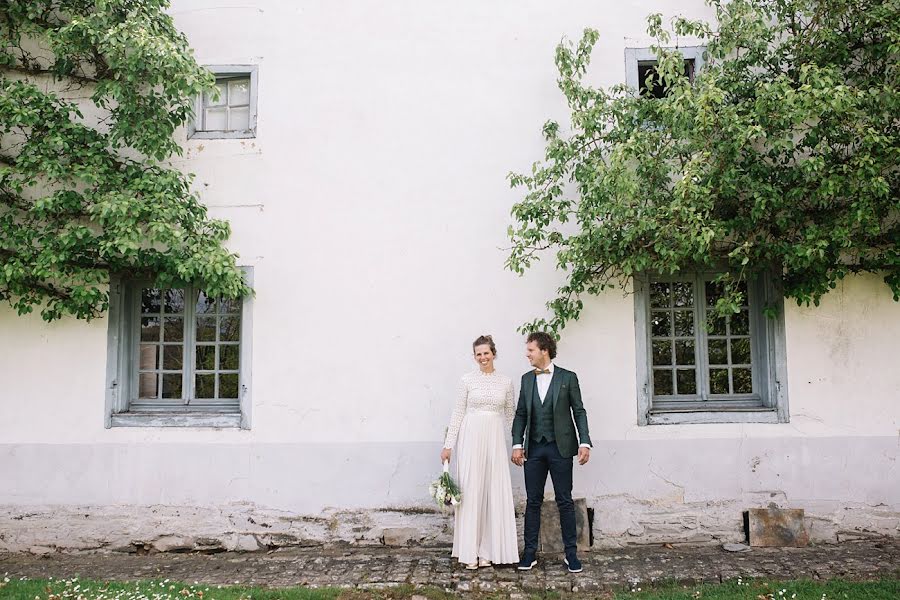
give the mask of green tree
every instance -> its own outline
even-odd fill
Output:
[[[5,0],[0,8],[0,285],[0,295],[22,315],[39,307],[45,321],[68,315],[90,320],[108,308],[107,286],[111,275],[149,277],[162,287],[199,281],[210,295],[236,298],[250,293],[235,262],[236,257],[223,246],[231,230],[226,222],[211,219],[190,187],[191,177],[170,166],[168,160],[182,152],[172,134],[191,117],[195,96],[214,89],[214,76],[196,63],[185,37],[173,25],[166,0]]]
[[[741,301],[740,282],[765,270],[780,276],[785,296],[802,303],[815,303],[849,273],[881,273],[895,300],[900,300],[900,74],[900,1],[888,0],[711,0],[717,24],[674,18],[666,28],[659,13],[647,19],[660,61],[649,82],[663,87],[666,96],[654,99],[621,85],[607,89],[592,87],[583,81],[598,33],[587,29],[578,45],[564,42],[556,49],[559,83],[572,115],[566,132],[554,121],[545,123],[546,155],[528,174],[510,174],[510,184],[526,188],[525,198],[514,206],[508,268],[522,275],[543,252],[555,252],[558,267],[566,272],[566,281],[547,305],[551,315],[523,325],[522,330],[547,329],[557,333],[583,310],[582,296],[625,284],[637,273],[671,274],[698,268],[721,268],[726,295],[716,306],[722,315],[734,310]],[[707,44],[706,65],[691,82],[684,74],[683,57],[672,47],[673,35],[699,37]]]

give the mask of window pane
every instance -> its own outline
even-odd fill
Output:
[[[239,345],[221,345],[219,348],[219,370],[237,370],[239,366]]]
[[[693,336],[694,332],[694,318],[693,311],[689,310],[683,310],[679,311],[675,311],[675,336]]]
[[[234,79],[228,81],[228,102],[229,106],[246,105],[250,104],[250,81],[249,77],[244,79]]]
[[[240,321],[239,317],[233,316],[220,317],[220,332],[219,341],[238,341],[240,332]]]
[[[665,90],[659,79],[656,69],[655,63],[645,63],[638,66],[639,88],[640,95],[657,99],[666,97]]]
[[[182,376],[179,372],[178,374],[163,374],[162,395],[163,398],[173,398],[178,399],[182,398]]]
[[[714,282],[708,280],[705,284],[706,303],[708,307],[714,307],[718,299],[723,296],[723,284]]]
[[[748,394],[752,393],[752,384],[751,369],[735,368],[732,372],[734,391],[735,394]]]
[[[655,337],[660,337],[671,336],[671,320],[670,313],[665,311],[653,311],[651,315],[651,323],[652,335]]]
[[[227,99],[226,85],[222,82],[217,82],[216,87],[218,90],[218,94],[210,93],[204,93],[204,106],[224,106]]]
[[[139,350],[139,357],[138,362],[139,370],[154,370],[159,368],[159,362],[158,358],[159,350],[159,345],[141,344]]]
[[[652,344],[653,348],[653,365],[663,366],[672,364],[672,357],[671,340],[654,340]]]
[[[219,376],[219,398],[223,398],[234,399],[238,398],[238,374],[224,374]]]
[[[166,345],[163,349],[163,370],[181,370],[183,366],[183,345]]]
[[[165,290],[164,299],[164,312],[171,314],[174,313],[182,313],[184,309],[184,289],[171,289]]]
[[[675,344],[676,364],[683,365],[695,365],[695,357],[694,340],[676,340]]]
[[[196,313],[199,314],[215,313],[216,309],[216,300],[207,296],[203,291],[199,291],[198,300],[196,306]]]
[[[651,306],[655,308],[657,307],[662,308],[671,306],[670,297],[670,287],[668,283],[652,283],[650,286],[650,290]]]
[[[215,341],[216,337],[216,317],[197,317],[196,337],[197,341]]]
[[[710,394],[729,394],[728,369],[710,369]]]
[[[160,321],[159,317],[141,317],[141,328],[140,341],[160,341]]]
[[[653,394],[657,396],[662,395],[673,395],[673,388],[672,371],[667,369],[658,369],[653,371],[654,385]]]
[[[183,341],[184,337],[184,321],[183,317],[164,317],[163,337],[164,341]]]
[[[215,345],[198,345],[196,348],[196,369],[201,370],[215,370]]]
[[[214,109],[205,109],[204,114],[204,131],[225,131],[227,127],[227,117],[225,108],[216,108]]]
[[[677,394],[681,395],[688,394],[697,394],[695,369],[678,369],[676,372]]]
[[[728,365],[727,348],[727,340],[723,339],[708,339],[709,363],[713,365]]]
[[[243,131],[249,129],[249,107],[244,107],[242,108],[234,108],[230,109],[228,129],[230,131]]]
[[[749,338],[731,339],[730,341],[731,347],[731,360],[732,364],[751,364],[751,347]]]
[[[710,335],[726,335],[726,318],[712,313],[708,313],[708,331]]]
[[[141,309],[142,313],[159,313],[161,305],[160,298],[160,290],[153,288],[148,289],[146,288],[142,290],[141,299]]]
[[[685,59],[684,64],[684,76],[692,82],[694,81],[695,63],[695,59]]]
[[[197,374],[195,377],[195,397],[197,398],[208,399],[215,398],[215,374]]]
[[[141,373],[139,376],[139,389],[138,398],[157,398],[157,373]]]
[[[741,312],[730,317],[730,335],[749,335],[749,312],[745,309],[741,311]]]
[[[242,301],[241,299],[227,299],[223,298],[219,300],[220,312],[225,313],[234,313],[232,314],[240,313]]]
[[[672,285],[674,304],[675,307],[689,307],[693,306],[693,284],[689,282],[674,282]]]

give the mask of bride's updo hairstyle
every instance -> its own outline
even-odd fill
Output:
[[[497,352],[495,344],[491,335],[480,335],[473,343],[473,354],[476,347],[482,345],[488,345],[492,353],[496,358]]]

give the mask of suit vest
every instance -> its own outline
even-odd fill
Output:
[[[553,410],[549,387],[543,403],[540,401],[536,377],[532,397],[532,404],[529,440],[542,441],[555,441],[555,435]]]

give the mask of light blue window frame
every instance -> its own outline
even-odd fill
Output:
[[[776,278],[769,275],[761,276],[749,282],[748,286],[753,388],[753,394],[709,396],[704,390],[708,390],[707,337],[702,328],[705,320],[705,304],[702,300],[702,283],[717,276],[714,271],[674,276],[651,277],[645,274],[634,278],[638,425],[705,423],[785,423],[789,421],[783,295]],[[654,397],[651,319],[650,284],[657,281],[694,281],[694,308],[695,351],[697,372],[697,393],[690,397]],[[763,314],[763,307],[770,307],[775,313],[774,319]]]

